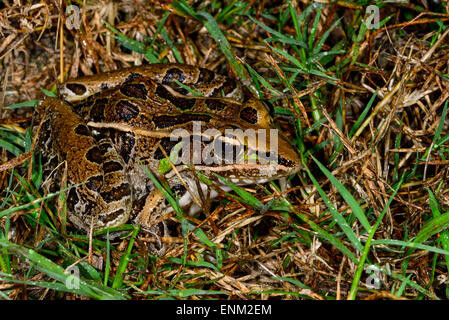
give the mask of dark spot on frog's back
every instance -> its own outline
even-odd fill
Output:
[[[212,81],[215,77],[215,73],[207,69],[203,68],[199,68],[200,70],[200,72],[197,83],[199,84],[202,83],[207,83]]]
[[[69,83],[65,84],[66,88],[70,90],[74,93],[78,95],[80,95],[84,94],[87,90],[86,86],[82,84],[78,83]]]
[[[86,136],[91,136],[90,130],[88,128],[85,124],[79,124],[74,130],[76,134]]]
[[[96,146],[93,146],[86,154],[86,159],[91,162],[98,163],[96,164],[101,164],[103,160],[103,154],[100,149]]]
[[[224,110],[226,106],[226,104],[219,100],[215,99],[206,99],[205,104],[206,102],[206,106],[211,110],[218,111]]]
[[[251,107],[246,107],[240,111],[240,118],[251,124],[256,124],[258,121],[258,115],[257,110]]]
[[[116,104],[115,108],[118,116],[120,120],[127,121],[129,121],[137,117],[139,113],[139,107],[130,102],[126,100],[121,100]]]
[[[187,123],[193,121],[200,121],[209,122],[212,116],[200,114],[193,114],[185,113],[187,114],[175,115],[165,115],[155,116],[154,115],[153,120],[157,128],[161,129],[181,124]]]
[[[196,102],[196,99],[192,98],[191,99],[187,98],[177,97],[171,94],[164,86],[160,85],[158,85],[156,90],[156,94],[160,97],[169,101],[176,107],[181,110],[187,110],[192,109]]]
[[[68,195],[67,201],[68,207],[71,212],[74,212],[75,206],[79,201],[79,198],[77,194],[76,188],[71,188]]]
[[[104,99],[99,99],[95,101],[90,110],[90,119],[95,122],[102,122],[100,121],[104,120],[104,110],[108,101],[107,99],[103,98]]]
[[[165,158],[165,156],[163,152],[162,152],[160,147],[161,147],[162,147],[167,154],[170,154],[172,150],[172,148],[180,141],[176,140],[172,140],[169,138],[162,138],[160,142],[160,145],[155,152],[153,157],[155,158],[153,159],[160,160]]]
[[[119,171],[123,170],[123,166],[118,162],[116,161],[108,161],[103,164],[103,169],[104,173],[107,173]]]
[[[142,99],[146,99],[147,97],[148,92],[146,88],[142,83],[136,83],[138,84],[131,83],[133,84],[124,84],[120,89],[121,93],[122,93],[127,96],[133,98]]]
[[[124,214],[124,210],[123,209],[119,209],[115,211],[106,215],[99,215],[98,218],[99,220],[105,224],[106,224],[109,222],[114,220],[118,217],[123,215]]]
[[[177,68],[172,68],[168,70],[167,70],[165,75],[162,81],[163,84],[168,84],[175,81],[173,80],[175,79],[182,83],[185,79],[185,75],[184,75],[183,71]]]
[[[116,187],[111,190],[110,191],[101,193],[102,196],[104,200],[108,203],[115,201],[121,200],[122,198],[131,194],[130,184],[126,183],[122,183],[120,186]]]
[[[139,77],[143,77],[142,76],[141,74],[132,72],[125,80],[125,82],[127,82]]]
[[[218,88],[214,89],[214,90],[211,95],[212,96],[222,97],[222,92],[223,92],[225,96],[226,96],[234,90],[236,89],[237,85],[236,81],[233,79],[228,78],[222,86]]]
[[[98,175],[99,176],[95,176],[88,179],[86,183],[86,187],[90,190],[95,191],[100,191],[103,185],[103,180],[102,176]]]
[[[135,146],[135,139],[134,134],[130,133],[123,132],[119,132],[117,135],[117,143],[120,147],[120,154],[122,158],[125,162],[127,165],[131,158],[134,146]]]

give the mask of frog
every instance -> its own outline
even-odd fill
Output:
[[[161,63],[131,67],[67,80],[59,86],[59,94],[55,97],[46,96],[37,106],[33,116],[33,134],[37,140],[35,149],[40,156],[47,192],[60,190],[62,181],[66,182],[67,219],[78,229],[86,232],[99,231],[132,222],[149,232],[167,232],[156,226],[174,209],[167,202],[161,189],[156,186],[151,176],[158,178],[175,193],[181,208],[192,215],[202,210],[201,200],[215,198],[220,192],[198,178],[198,174],[218,185],[218,189],[227,191],[231,188],[221,177],[237,185],[250,185],[287,177],[295,174],[302,168],[299,154],[286,136],[276,128],[268,106],[255,97],[238,81],[201,67],[176,63]]]

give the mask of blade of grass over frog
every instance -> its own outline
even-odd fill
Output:
[[[362,273],[364,269],[366,259],[367,259],[374,235],[377,229],[382,221],[392,202],[395,196],[399,190],[404,180],[404,176],[402,176],[401,179],[397,185],[384,208],[378,218],[374,226],[370,230],[368,237],[366,241],[364,249],[357,266],[354,276],[350,291],[347,298],[349,300],[354,300],[356,297]]]
[[[185,224],[189,229],[191,231],[197,236],[199,240],[205,244],[210,247],[216,247],[216,244],[209,240],[203,230],[195,227],[185,218],[185,215],[181,208],[180,209],[179,203],[160,183],[154,176],[146,167],[142,166],[147,175],[148,175],[154,184],[163,194],[165,198],[169,203],[172,207],[177,215],[177,217],[181,223]]]
[[[255,197],[250,193],[238,187],[238,186],[227,179],[218,175],[219,174],[214,174],[216,177],[228,186],[242,198],[239,199],[235,197],[234,196],[235,199],[240,200],[245,203],[256,209],[261,210],[264,208],[264,204]],[[228,195],[232,197],[232,196],[233,195],[229,194]]]
[[[135,239],[140,229],[139,225],[135,225],[134,230],[130,238],[126,253],[122,255],[120,261],[112,286],[113,289],[119,288],[122,286],[125,272],[129,262],[129,258],[131,254],[132,248],[134,244]]]
[[[375,240],[371,241],[372,245],[391,245],[405,247],[409,247],[409,248],[425,250],[431,252],[444,255],[449,256],[449,250],[441,249],[440,248],[427,245],[404,241],[400,240],[388,239],[378,239],[380,240]]]
[[[64,272],[65,269],[43,256],[32,250],[4,240],[0,240],[0,246],[5,247],[13,254],[23,259],[41,272],[65,285],[67,283],[72,280],[73,275]],[[103,285],[90,280],[79,278],[79,289],[72,289],[75,293],[91,297],[97,299],[117,299],[122,300],[126,298],[124,294]]]
[[[143,168],[145,172],[149,177],[157,188],[162,192],[165,198],[173,208],[178,217],[184,217],[184,213],[180,207],[179,204],[172,196],[160,183],[154,176],[146,167],[142,165],[142,169]]]
[[[34,107],[38,105],[40,101],[41,100],[30,100],[28,101],[27,101],[10,105],[5,108],[10,109],[14,109],[24,107]]]
[[[308,175],[330,212],[333,217],[341,229],[350,241],[355,249],[362,253],[363,247],[358,238],[343,216],[339,213],[320,186],[318,182],[314,177],[308,168],[306,170]]]
[[[275,40],[278,40],[283,43],[297,45],[302,48],[307,48],[307,46],[304,42],[285,35],[265,25],[256,19],[248,15],[249,20],[250,19],[260,27],[264,29],[269,33],[272,35],[275,35],[277,39]]]
[[[212,16],[207,12],[202,11],[197,14],[207,20],[207,22],[203,24],[207,30],[214,39],[229,62],[233,70],[238,76],[240,81],[244,81],[247,80],[246,70],[243,65],[236,60],[232,51],[232,48],[228,41],[220,29],[218,25]]]
[[[318,161],[315,157],[311,156],[314,161],[327,178],[329,179],[333,186],[337,189],[340,194],[351,208],[353,212],[361,224],[368,233],[371,231],[371,226],[369,223],[364,211],[360,206],[349,191],[335,178],[329,170]]]
[[[180,82],[176,79],[173,81],[181,87],[190,92],[192,95],[201,97],[202,95],[203,97],[202,93],[193,88],[190,87]]]

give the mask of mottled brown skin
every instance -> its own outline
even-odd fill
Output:
[[[161,148],[168,154],[177,141],[169,141],[170,133],[175,129],[184,129],[191,133],[194,121],[200,121],[203,129],[214,129],[223,133],[226,128],[253,129],[274,129],[268,110],[260,101],[251,97],[242,103],[243,94],[239,83],[216,74],[208,70],[186,65],[174,64],[155,64],[101,74],[94,76],[69,80],[61,86],[60,91],[64,99],[46,98],[37,108],[34,120],[35,134],[39,123],[44,122],[39,133],[38,150],[42,151],[44,159],[44,175],[48,177],[57,165],[65,161],[69,186],[81,184],[70,189],[68,196],[69,218],[79,229],[89,230],[91,226],[95,230],[121,225],[131,218],[151,233],[158,216],[169,209],[143,169],[141,163],[149,170],[157,174],[161,160],[165,158]],[[285,177],[298,171],[300,167],[300,159],[285,137],[280,136],[278,143],[278,164],[274,172],[271,165],[239,163],[225,164],[195,165],[195,169],[214,180],[216,173],[234,180],[241,184],[245,184]],[[192,201],[182,182],[186,182],[191,191],[199,197],[195,178],[184,164],[177,166],[183,180],[172,170],[163,174],[171,188],[177,190],[183,206],[188,207]],[[266,147],[259,146],[254,150],[247,150],[247,155],[270,152],[269,142]],[[175,79],[201,93],[201,97],[194,96],[191,92],[177,85]],[[54,178],[60,178],[62,170],[56,170]],[[234,143],[241,144],[245,142],[233,139]],[[208,142],[201,142],[202,147],[207,147]],[[248,136],[245,143],[251,142]]]

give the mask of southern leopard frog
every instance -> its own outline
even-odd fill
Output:
[[[154,64],[70,80],[60,86],[60,98],[46,97],[36,109],[33,123],[34,133],[38,135],[37,149],[41,151],[44,175],[51,183],[49,189],[58,189],[66,167],[67,183],[70,188],[67,197],[68,217],[75,226],[83,230],[97,230],[120,225],[132,220],[151,232],[155,228],[154,224],[161,215],[172,210],[166,203],[160,191],[154,187],[145,169],[162,178],[178,194],[181,206],[192,212],[199,211],[199,204],[193,204],[192,199],[204,199],[205,193],[210,199],[218,194],[198,181],[195,171],[217,182],[216,173],[240,185],[266,181],[290,175],[298,171],[300,167],[299,157],[290,144],[281,134],[274,137],[267,134],[267,142],[254,144],[254,136],[243,137],[236,134],[228,134],[226,130],[267,130],[274,129],[268,110],[260,101],[244,94],[239,83],[203,68],[180,64]],[[176,146],[193,151],[173,168],[170,163],[174,163],[176,159],[172,157]],[[218,146],[234,151],[230,159],[217,152]],[[196,156],[205,154],[205,149],[210,156],[209,161],[192,161]],[[175,129],[184,133],[183,139],[170,139]],[[271,161],[258,161],[271,151]]]

